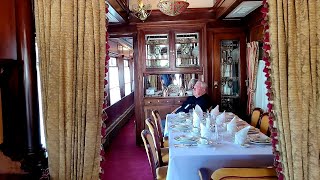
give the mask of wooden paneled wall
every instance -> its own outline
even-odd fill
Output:
[[[259,8],[257,9],[246,17],[246,23],[248,27],[249,32],[248,35],[248,42],[254,41],[258,41],[263,42],[263,25],[261,24],[262,18],[261,8]]]
[[[23,165],[26,171],[33,172],[40,170],[41,166],[39,156],[42,151],[42,147],[40,143],[40,128],[37,85],[36,59],[35,52],[35,28],[33,14],[32,0],[2,0],[0,8],[0,82],[2,101],[3,123],[3,142],[1,145],[1,150],[6,155],[10,157],[14,160],[19,160],[24,159]]]

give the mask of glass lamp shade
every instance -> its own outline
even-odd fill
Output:
[[[163,1],[161,0],[158,4],[157,6],[161,12],[169,16],[175,16],[180,14],[184,11],[186,10],[189,5],[189,3],[185,1],[179,1],[171,0]]]
[[[140,4],[136,4],[132,5],[132,14],[137,18],[143,21],[145,21],[151,13],[152,9],[152,8],[151,4],[143,4],[141,0],[139,3]]]

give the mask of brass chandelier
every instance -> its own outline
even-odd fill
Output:
[[[134,16],[142,21],[145,21],[150,15],[152,11],[152,5],[147,1],[149,0],[137,0],[137,4],[133,4],[131,9],[132,11],[132,15],[134,15]]]

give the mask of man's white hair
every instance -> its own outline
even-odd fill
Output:
[[[208,86],[207,83],[206,83],[202,81],[198,80],[197,83],[200,83],[201,88],[207,89]]]

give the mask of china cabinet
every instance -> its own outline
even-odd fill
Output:
[[[206,81],[206,58],[205,23],[199,23],[197,24],[175,24],[159,25],[141,24],[137,26],[138,30],[138,54],[135,61],[137,82],[135,90],[135,100],[135,108],[136,122],[137,144],[141,143],[140,133],[145,127],[145,119],[151,116],[151,110],[158,110],[162,119],[165,119],[166,114],[170,113],[184,102],[188,96],[192,96],[192,90],[194,82],[199,79]]]

